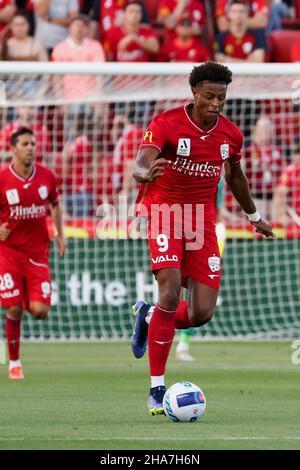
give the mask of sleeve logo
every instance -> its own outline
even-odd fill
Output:
[[[178,140],[177,155],[185,156],[189,156],[190,154],[191,147],[191,143],[189,138],[181,138]]]
[[[223,160],[227,159],[229,156],[229,144],[225,143],[220,146],[220,153]]]
[[[39,194],[42,200],[45,200],[48,196],[48,190],[47,186],[43,185],[42,187],[41,185],[38,189]]]
[[[7,200],[10,205],[14,205],[20,203],[20,200],[19,195],[17,189],[13,189],[6,191],[6,194]]]
[[[153,135],[152,131],[146,131],[144,135],[143,140],[146,141],[148,140],[149,143],[152,143],[153,139]]]

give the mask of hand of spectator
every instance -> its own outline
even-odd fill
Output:
[[[133,33],[127,35],[119,41],[118,45],[117,46],[118,50],[125,50],[127,46],[130,42],[136,41],[137,37],[137,35]]]
[[[164,24],[167,29],[174,29],[178,21],[178,17],[173,14],[171,15],[170,15],[164,20]]]

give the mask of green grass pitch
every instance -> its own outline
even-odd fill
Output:
[[[110,343],[49,344],[25,344],[22,348],[25,381],[8,381],[6,366],[0,366],[1,425],[0,449],[96,449],[100,450],[127,449],[167,450],[236,449],[300,449],[299,406],[300,367],[291,364],[291,342],[193,342],[192,351],[196,359],[195,363],[180,363],[174,360],[174,349],[170,357],[167,376],[167,386],[181,380],[189,380],[199,385],[207,397],[207,409],[202,419],[195,423],[173,423],[164,416],[151,417],[146,410],[148,386],[147,359],[134,360],[128,343]]]

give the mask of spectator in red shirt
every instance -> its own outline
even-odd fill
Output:
[[[274,194],[274,209],[277,222],[284,226],[294,223],[300,227],[300,147],[295,147],[293,155],[293,162],[288,166],[282,174]]]
[[[123,22],[120,27],[112,28],[110,32],[107,35],[107,40],[105,44],[105,48],[107,52],[108,59],[112,61],[135,62],[149,62],[155,54],[157,54],[159,50],[159,43],[154,31],[149,26],[141,24],[142,14],[142,7],[139,1],[132,0],[125,6]]]
[[[183,18],[176,26],[175,31],[176,36],[167,40],[162,49],[159,56],[159,60],[163,62],[206,62],[209,58],[209,54],[208,50],[200,41],[200,39],[194,36],[191,30],[191,20]]]
[[[245,0],[244,3],[248,5],[249,9],[250,17],[248,21],[248,27],[254,29],[267,27],[270,10],[268,0],[259,0],[253,1],[249,0]],[[228,11],[233,0],[216,0],[215,16],[218,29],[221,33],[229,30],[229,26]]]
[[[234,0],[230,5],[228,11],[229,31],[221,33],[217,36],[215,46],[216,50],[215,59],[220,62],[264,62],[265,56],[265,51],[266,47],[264,34],[262,30],[254,30],[248,29],[249,15],[249,9],[243,0]]]
[[[113,28],[121,26],[124,15],[124,9],[129,0],[90,0],[92,3],[91,9],[87,9],[86,4],[89,0],[85,0],[84,7],[81,12],[89,15],[92,21],[91,28],[91,37],[100,38],[101,42],[105,44],[108,32]],[[148,23],[148,12],[144,1],[140,0],[143,12],[142,19],[142,23]]]
[[[1,160],[4,164],[11,158],[10,147],[11,149],[10,140],[12,133],[16,132],[19,128],[24,127],[31,129],[35,135],[36,141],[36,148],[37,162],[51,166],[51,153],[52,147],[50,134],[46,126],[41,123],[33,108],[29,106],[25,106],[16,108],[17,115],[17,119],[7,124],[0,132],[0,142]]]
[[[202,32],[205,21],[205,8],[203,2],[200,0],[160,0],[158,7],[158,14],[157,23],[163,23],[167,33],[165,37],[167,41],[170,36],[174,35],[174,29],[182,17],[187,17],[191,19],[191,23],[190,27],[192,35],[199,36]]]
[[[246,149],[244,163],[245,161],[245,172],[247,176],[253,199],[262,217],[271,217],[273,193],[277,184],[284,167],[284,162],[281,150],[276,144],[275,128],[274,124],[268,116],[261,116],[257,121],[252,134],[252,141],[250,146]]]

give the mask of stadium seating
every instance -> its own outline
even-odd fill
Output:
[[[268,41],[269,53],[268,62],[290,62],[291,60],[290,56],[291,52],[291,48],[295,41],[300,39],[300,30],[280,30],[270,32],[268,36]]]

